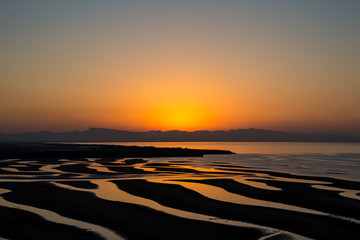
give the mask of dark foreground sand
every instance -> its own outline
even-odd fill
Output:
[[[67,239],[103,239],[91,232],[81,230],[77,228],[66,225],[57,224],[52,222],[47,221],[35,214],[29,212],[11,208],[4,207],[0,207],[0,230],[1,236],[10,239],[56,239],[60,240]]]
[[[360,200],[339,195],[340,191],[330,191],[311,187],[315,184],[350,190],[360,190],[360,182],[332,178],[304,176],[253,169],[247,167],[215,164],[213,169],[196,168],[192,166],[191,160],[171,162],[165,160],[161,162],[142,159],[120,159],[112,156],[99,159],[87,159],[75,157],[65,159],[60,156],[49,158],[26,158],[0,161],[0,188],[12,191],[0,194],[1,197],[10,202],[49,210],[66,217],[102,226],[108,228],[126,239],[260,239],[291,239],[287,233],[289,232],[315,239],[360,239]],[[31,212],[0,206],[0,237],[11,239],[102,239],[93,232],[84,230],[71,226],[48,221]],[[271,236],[259,228],[233,226],[185,218],[154,209],[136,202],[111,201],[93,194],[97,189],[104,186],[97,185],[97,179],[114,183],[117,189],[132,195],[151,200],[167,207],[184,211],[206,215],[216,218],[245,222],[276,229],[277,233]],[[214,186],[239,196],[285,204],[321,212],[321,214],[263,206],[253,206],[231,202],[227,199],[214,199],[203,195],[193,189],[177,185],[176,183],[200,183],[204,186]],[[276,189],[257,187],[241,179],[255,183],[264,183]],[[167,183],[151,182],[155,180],[168,180]],[[55,182],[64,185],[54,185]],[[68,189],[63,186],[76,189]]]
[[[13,202],[36,206],[54,211],[66,216],[109,227],[129,239],[234,239],[256,239],[261,236],[260,232],[252,229],[232,227],[223,225],[187,220],[152,210],[148,208],[132,204],[121,203],[108,201],[96,198],[93,194],[57,188],[54,188],[47,183],[36,183],[24,184],[13,183],[11,189],[15,192],[19,192],[19,194],[9,194],[9,196],[3,195],[6,199]],[[1,184],[0,187],[6,187]],[[36,198],[32,197],[35,194]]]

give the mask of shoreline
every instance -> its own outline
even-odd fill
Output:
[[[189,148],[168,148],[166,147],[162,148],[150,147],[128,146],[101,145],[91,144],[82,145],[76,144],[61,144],[39,143],[0,143],[1,159],[18,158],[78,158],[89,157],[93,158],[102,157],[114,157],[118,158],[131,157],[200,157],[206,154],[234,154],[233,152],[225,150],[187,149]]]
[[[62,156],[56,149],[57,157],[46,158],[42,153],[40,158],[32,157],[16,159],[12,158],[0,160],[0,189],[5,189],[11,192],[0,192],[0,196],[10,202],[49,210],[69,218],[105,227],[127,239],[258,239],[287,240],[294,239],[293,234],[297,234],[295,238],[332,239],[356,239],[360,234],[360,201],[340,194],[342,189],[360,192],[360,182],[343,180],[329,177],[307,176],[271,171],[244,166],[213,162],[210,168],[203,167],[201,159],[156,159],[112,157],[106,156],[99,158]],[[68,229],[66,230],[48,230],[50,235],[57,231],[74,236],[81,236],[86,239],[99,239],[93,233],[76,228],[39,219],[38,215],[33,213],[0,206],[2,213],[11,213],[11,217],[5,214],[0,217],[2,222],[8,222],[6,231],[0,231],[0,237],[15,239],[23,239],[28,230],[27,226],[13,224],[15,220],[24,218],[36,225],[33,229],[37,239],[47,239],[40,234],[48,226],[54,226],[50,229]],[[209,217],[208,221],[186,217],[186,213],[199,214]],[[233,220],[261,227],[244,227],[230,225]],[[168,207],[177,211],[181,214],[175,215],[167,211]],[[254,199],[253,203],[242,202],[244,198]],[[150,203],[161,205],[165,209],[153,207]],[[210,221],[217,219],[223,220],[221,224]],[[281,208],[282,204],[288,205],[289,209]],[[23,234],[16,230],[21,228],[25,229]],[[300,208],[312,210],[303,213]],[[258,205],[255,201],[262,201],[264,205]],[[272,232],[265,232],[265,228],[270,228]],[[227,195],[219,194],[226,191]]]

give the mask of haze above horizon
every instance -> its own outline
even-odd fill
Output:
[[[0,60],[0,132],[9,133],[31,131],[70,131],[76,129],[86,129],[92,126],[132,131],[167,130],[175,129],[184,131],[253,128],[305,133],[327,133],[360,135],[360,1],[351,0],[289,1],[276,0],[270,1],[223,1],[203,0],[167,1],[163,0],[105,1],[36,1],[1,1],[0,6],[1,55]]]

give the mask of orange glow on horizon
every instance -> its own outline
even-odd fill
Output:
[[[183,104],[168,104],[170,105],[160,106],[148,112],[148,113],[145,117],[145,123],[155,129],[168,130],[184,130],[189,131],[203,129],[209,127],[214,123],[215,119],[214,114],[210,110],[200,106]]]
[[[150,1],[140,4],[129,1],[114,1],[110,4],[89,4],[82,6],[71,2],[43,4],[39,3],[19,4],[9,0],[0,10],[5,24],[1,24],[3,49],[0,60],[0,133],[36,131],[64,131],[83,130],[94,127],[133,131],[168,130],[194,131],[199,130],[226,130],[244,128],[257,128],[295,132],[360,134],[360,71],[358,65],[360,61],[359,46],[360,32],[354,20],[360,20],[357,10],[360,5],[353,3],[322,4],[311,1],[307,4],[296,1],[277,7],[258,4],[253,1],[235,1],[225,4],[220,1],[170,1]],[[332,26],[331,31],[325,31],[327,22]]]

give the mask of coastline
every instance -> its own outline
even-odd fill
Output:
[[[80,144],[65,144],[43,143],[0,143],[1,158],[62,158],[66,157],[69,158],[98,157],[115,157],[119,158],[124,157],[186,157],[184,156],[200,157],[206,154],[233,154],[231,151],[223,150],[190,149],[186,148],[163,148],[149,147],[127,146],[102,145],[90,144],[78,145]]]
[[[30,157],[15,159],[23,154],[1,156],[0,165],[0,189],[7,189],[0,196],[7,201],[52,211],[66,217],[105,227],[126,239],[310,239],[356,239],[360,234],[360,203],[360,182],[319,176],[305,176],[253,168],[246,166],[215,162],[211,164],[211,168],[205,167],[201,161],[184,157],[170,160],[166,159],[153,161],[149,158],[125,158],[106,154],[102,158],[89,157],[76,157],[75,150],[60,152],[57,148],[52,158],[42,152],[30,153]],[[12,239],[22,239],[32,230],[37,239],[47,239],[57,231],[61,231],[63,235],[89,239],[100,239],[96,233],[79,229],[74,227],[42,220],[35,213],[0,206],[2,223],[7,223],[6,231],[0,230],[0,237]],[[15,220],[25,218],[24,225],[15,225]],[[355,192],[354,196],[340,194],[350,190]],[[206,216],[203,220],[191,217],[193,215]],[[25,226],[30,220],[34,227]],[[190,149],[181,149],[185,151],[188,155]],[[16,231],[22,227],[25,231]],[[88,151],[95,148],[84,148]],[[69,158],[69,152],[74,155]],[[236,226],[230,224],[240,223]]]

